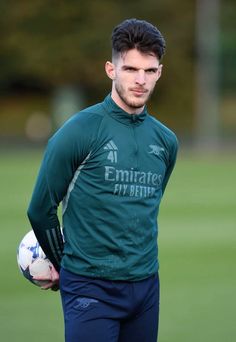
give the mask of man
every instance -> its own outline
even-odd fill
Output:
[[[28,212],[29,218],[36,235],[42,247],[54,266],[49,285],[43,288],[57,288],[60,273],[60,287],[65,323],[65,337],[67,342],[80,341],[124,342],[128,341],[153,342],[157,340],[159,308],[159,280],[158,276],[157,219],[160,202],[176,160],[177,142],[175,135],[166,127],[147,113],[146,104],[162,71],[161,59],[165,50],[165,41],[158,29],[146,21],[131,19],[124,21],[113,30],[112,39],[112,61],[106,62],[105,69],[108,76],[112,81],[112,91],[103,102],[88,108],[75,115],[63,125],[49,141]],[[64,244],[56,210],[62,201]]]

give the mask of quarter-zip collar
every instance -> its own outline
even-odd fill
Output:
[[[116,120],[126,125],[140,125],[145,119],[147,115],[147,112],[146,105],[143,110],[140,114],[132,114],[128,113],[121,108],[115,103],[111,97],[110,93],[105,99],[104,101],[104,105],[107,110],[108,114]]]

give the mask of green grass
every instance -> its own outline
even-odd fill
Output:
[[[235,259],[236,255],[236,184],[235,180],[236,170],[236,157],[231,156],[205,157],[192,158],[186,156],[179,159],[164,200],[160,217],[160,228],[159,241],[161,269],[160,268],[162,296],[161,301],[160,342],[169,342],[174,341],[187,342],[236,341],[235,321],[236,307],[236,298],[235,294],[236,284]]]
[[[232,155],[206,156],[197,156],[181,155],[166,192],[160,211],[159,228],[159,247],[161,287],[161,308],[159,342],[232,342],[236,340],[235,318],[236,314],[236,274],[235,270],[236,244],[236,180],[236,157]],[[63,320],[59,293],[43,291],[26,281],[17,269],[16,258],[16,248],[23,235],[30,229],[26,214],[27,207],[37,173],[42,153],[38,151],[13,151],[1,152],[0,165],[1,199],[0,206],[1,228],[0,264],[2,271],[0,286],[0,335],[1,341],[20,342],[32,340],[36,342],[51,341],[63,342]]]
[[[63,342],[63,321],[59,294],[51,291],[43,291],[25,280],[21,275],[17,267],[16,260],[16,250],[19,243],[23,236],[30,228],[26,215],[27,208],[32,189],[38,170],[40,160],[42,155],[41,152],[27,151],[22,151],[8,151],[4,154],[1,150],[0,167],[1,197],[0,210],[1,220],[1,235],[0,264],[2,271],[0,286],[0,337],[1,341],[20,342],[33,340],[34,342],[45,341],[52,341]]]

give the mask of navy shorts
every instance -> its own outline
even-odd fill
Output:
[[[144,280],[134,282],[122,281],[114,281],[91,278],[77,275],[61,268],[60,277],[60,287],[65,325],[65,342],[157,342],[159,310],[159,278],[157,274]]]

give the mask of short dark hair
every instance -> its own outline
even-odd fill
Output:
[[[125,20],[115,27],[112,33],[112,54],[113,58],[116,58],[118,54],[121,54],[127,51],[135,48],[142,53],[146,53],[151,52],[155,54],[159,60],[160,60],[165,52],[166,43],[164,38],[159,30],[155,26],[148,22],[144,20],[140,20],[134,18]]]

